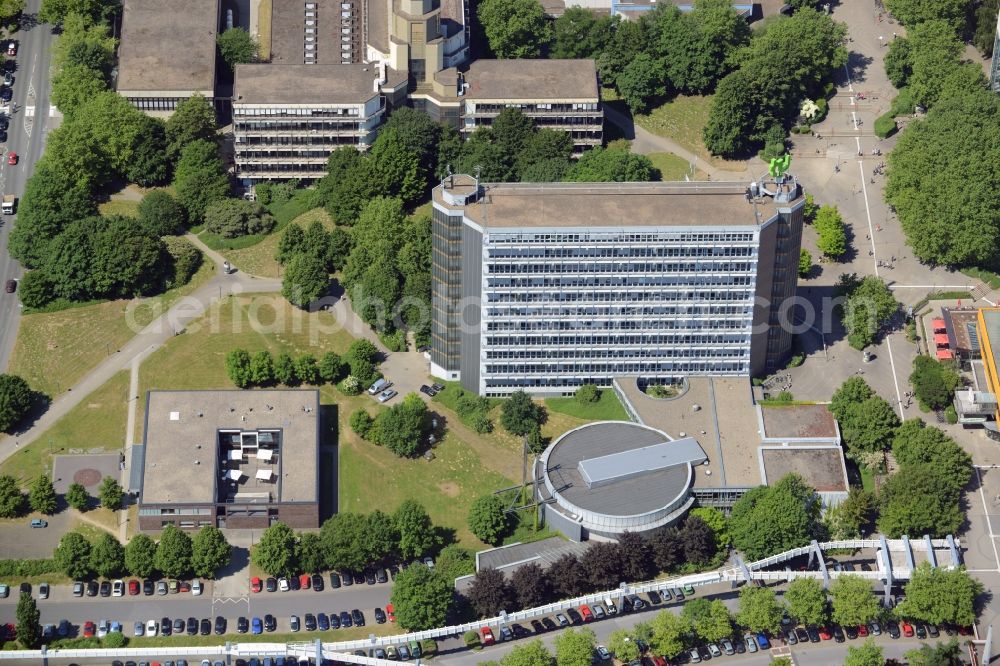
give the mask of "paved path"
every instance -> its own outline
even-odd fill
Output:
[[[666,152],[674,154],[695,165],[696,168],[708,174],[711,180],[724,182],[746,179],[745,172],[735,172],[718,169],[671,139],[654,134],[646,130],[634,122],[632,118],[612,107],[605,105],[605,116],[607,120],[621,129],[626,137],[632,141],[632,152],[640,154],[647,154],[659,152]]]

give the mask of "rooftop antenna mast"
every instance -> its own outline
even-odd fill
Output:
[[[446,175],[448,182],[448,187],[453,188],[454,186],[454,181],[452,169],[450,164],[446,164]]]

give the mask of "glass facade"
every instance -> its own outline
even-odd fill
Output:
[[[432,213],[432,304],[433,311],[432,328],[432,359],[438,366],[457,370],[460,364],[461,331],[458,311],[461,294],[460,274],[462,265],[461,246],[463,222],[462,214],[450,215],[434,206]]]

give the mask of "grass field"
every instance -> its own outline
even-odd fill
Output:
[[[375,624],[373,618],[369,618],[369,623],[362,627],[354,627],[323,632],[265,633],[257,635],[245,634],[235,634],[235,626],[232,622],[227,628],[231,634],[221,638],[217,636],[165,636],[129,638],[128,647],[217,646],[224,646],[227,640],[237,640],[241,643],[274,643],[307,642],[321,637],[325,642],[365,639],[371,634],[379,636],[395,634],[402,631],[398,625],[391,623]],[[127,630],[131,631],[132,625],[128,623]],[[371,613],[370,608],[367,613]]]
[[[224,255],[232,264],[245,273],[262,277],[277,278],[282,276],[283,268],[275,258],[279,242],[283,231],[275,231],[253,246],[240,249],[235,249],[224,251]],[[297,217],[290,223],[297,224],[305,230],[314,220],[320,220],[328,230],[333,227],[333,223],[326,211],[321,208],[316,208]]]
[[[83,452],[120,449],[124,442],[127,414],[128,372],[121,371],[29,445],[21,448],[0,465],[0,474],[11,474],[26,483],[37,476],[42,470],[50,470],[52,455],[72,451]]]
[[[711,155],[701,140],[702,130],[707,122],[712,100],[712,96],[686,96],[680,95],[645,114],[634,115],[635,122],[651,133],[674,140],[684,148],[699,156],[718,168],[742,172],[745,168],[744,162],[731,162]]]
[[[138,211],[139,201],[124,199],[113,199],[103,203],[98,206],[99,213],[104,216],[120,215],[131,217],[138,217]]]
[[[614,391],[610,389],[603,389],[598,402],[585,404],[578,402],[574,397],[562,398],[549,398],[544,401],[546,406],[550,412],[555,412],[586,420],[628,420],[628,415]]]
[[[123,300],[109,301],[47,313],[28,314],[22,317],[8,371],[25,378],[34,389],[54,397],[73,385],[90,370],[118,349],[160,313],[166,311],[179,299],[195,290],[210,279],[214,272],[212,264],[206,261],[188,284],[158,296],[131,301]]]
[[[271,0],[259,0],[258,5],[258,18],[257,35],[259,47],[259,61],[266,62],[270,61],[271,45],[271,22],[272,4]]]
[[[653,164],[660,172],[662,181],[684,181],[686,176],[692,180],[708,180],[707,175],[700,170],[696,170],[692,173],[689,163],[682,158],[671,153],[661,152],[659,153],[651,153],[647,155]]]

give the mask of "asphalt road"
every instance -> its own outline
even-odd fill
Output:
[[[17,65],[13,87],[13,102],[5,154],[12,151],[19,155],[18,165],[8,165],[6,157],[0,161],[0,190],[4,194],[13,194],[20,198],[23,194],[25,183],[44,149],[45,139],[51,123],[49,102],[51,49],[55,39],[50,26],[46,24],[32,25],[42,0],[28,0],[24,14],[26,27],[14,36],[18,42]],[[0,291],[0,371],[6,370],[16,337],[20,316],[19,302],[16,295]],[[19,279],[23,274],[22,267],[7,254],[7,241],[16,216],[5,216],[0,227],[0,284],[6,284],[7,279]]]
[[[374,624],[374,607],[384,607],[388,603],[391,592],[391,584],[357,585],[335,589],[327,587],[321,592],[307,590],[252,594],[248,597],[233,598],[213,597],[210,589],[200,596],[183,593],[161,596],[127,596],[119,598],[85,597],[73,597],[69,586],[54,586],[49,599],[37,601],[42,623],[58,623],[65,618],[78,627],[88,620],[96,623],[102,619],[121,621],[130,633],[134,622],[167,617],[173,619],[179,617],[214,618],[219,614],[229,621],[229,632],[235,635],[236,619],[241,616],[262,618],[269,613],[278,618],[278,632],[289,632],[289,617],[294,614],[301,618],[306,613],[329,613],[360,609],[366,617],[366,624]],[[7,599],[0,600],[0,623],[15,623],[17,592],[15,587]],[[331,632],[329,640],[336,640],[336,632]]]

